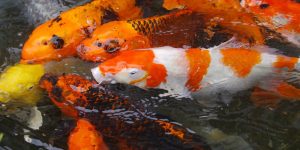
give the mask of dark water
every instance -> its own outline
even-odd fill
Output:
[[[154,102],[136,93],[124,92],[125,95],[135,97],[141,104],[146,105],[154,112],[180,123],[185,127],[194,131],[198,134],[206,138],[212,149],[251,149],[266,150],[271,149],[286,150],[288,149],[293,150],[300,149],[300,103],[283,101],[278,104],[276,108],[268,107],[256,107],[249,99],[250,91],[241,92],[234,95],[234,100],[228,104],[220,104],[215,107],[204,107],[189,100],[174,100],[158,102]],[[66,131],[71,124],[73,124],[72,120],[62,119],[59,110],[46,98],[38,104],[37,108],[43,115],[43,127],[39,130],[33,130],[27,126],[27,119],[35,113],[34,109],[30,107],[22,107],[12,110],[2,110],[0,116],[0,150],[5,149],[55,149],[57,148],[66,149],[67,136]],[[0,0],[0,70],[4,70],[7,66],[15,64],[19,60],[20,48],[34,27],[40,23],[56,15],[59,11],[64,10],[74,5],[83,3],[84,1],[77,0],[77,2],[73,0],[66,1],[60,0]],[[81,62],[67,60],[51,66],[65,66],[66,63],[73,65],[82,64]],[[149,14],[153,13],[154,7],[151,9],[147,10]],[[65,72],[74,72],[74,70],[65,70]],[[82,75],[90,76],[87,73]],[[88,72],[87,70],[83,71],[78,69],[83,72]],[[11,111],[15,113],[7,113]],[[54,133],[48,131],[55,131]]]

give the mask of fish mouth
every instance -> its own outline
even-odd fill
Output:
[[[147,79],[149,75],[147,74],[145,74],[144,77],[140,78],[141,79],[134,80],[129,83],[130,85],[134,85],[143,81]]]
[[[78,46],[76,50],[78,55],[79,55],[79,57],[85,60],[93,62],[102,62],[106,60],[108,56],[106,56],[105,51],[101,48],[100,48],[93,46],[87,46],[83,44],[82,44]]]

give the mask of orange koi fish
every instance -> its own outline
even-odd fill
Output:
[[[83,41],[77,49],[78,55],[82,58],[86,60],[97,62],[104,61],[117,55],[121,51],[131,49],[147,48],[154,47],[158,47],[166,45],[177,47],[181,47],[185,45],[193,46],[196,38],[197,32],[201,29],[205,28],[205,24],[210,21],[199,14],[194,13],[189,10],[183,10],[162,16],[126,21],[114,21],[106,24],[97,28],[94,32],[91,38],[88,38]]]
[[[280,33],[290,41],[300,47],[300,5],[299,1],[295,0],[243,0],[241,3],[243,7],[244,7],[255,15],[260,22],[260,24],[265,26]]]
[[[219,25],[232,31],[239,35],[236,37],[241,37],[247,39],[253,43],[260,44],[264,43],[264,37],[261,27],[257,25],[254,18],[252,14],[246,12],[241,6],[239,0],[164,0],[163,6],[167,9],[171,10],[177,8],[181,9],[184,8],[189,9],[196,12],[202,13],[212,18],[217,21]]]
[[[190,97],[194,95],[205,96],[209,96],[226,91],[233,94],[239,91],[246,90],[258,86],[264,89],[275,92],[281,96],[294,99],[299,96],[300,90],[292,86],[287,86],[282,78],[289,77],[284,69],[291,70],[299,70],[299,59],[260,51],[268,48],[262,47],[253,48],[234,44],[232,46],[224,44],[208,49],[194,48],[186,49],[167,47],[153,48],[149,49],[124,51],[118,56],[104,62],[92,70],[94,78],[100,83],[106,81],[124,83],[134,85],[143,88],[156,88],[168,90],[168,94],[186,97]]]
[[[59,16],[51,20],[46,22],[39,26],[34,30],[29,38],[25,43],[22,52],[22,58],[21,62],[26,63],[39,63],[50,60],[58,60],[65,57],[72,56],[76,56],[76,47],[80,42],[91,34],[96,27],[108,21],[108,17],[112,17],[112,15],[114,19],[122,19],[120,20],[138,18],[141,14],[140,9],[135,6],[135,0],[95,0],[85,5],[76,7],[60,14]]]
[[[47,91],[51,99],[62,111],[68,115],[68,111],[72,110],[71,108],[77,112],[76,118],[78,118],[77,126],[71,134],[68,145],[70,149],[78,149],[84,147],[90,148],[94,146],[106,148],[106,146],[112,149],[150,149],[159,147],[163,149],[166,149],[171,147],[175,149],[194,149],[205,150],[210,149],[200,136],[194,134],[178,124],[168,122],[162,119],[156,118],[156,116],[146,117],[144,113],[140,113],[129,100],[119,96],[104,86],[98,85],[95,83],[77,75],[68,75],[56,76],[47,74],[40,80],[40,86]],[[97,131],[101,132],[103,139],[100,135]],[[85,119],[82,118],[86,118],[92,123],[90,123]],[[62,107],[63,104],[67,107]]]
[[[88,150],[108,150],[108,148],[103,140],[101,135],[89,121],[85,119],[79,119],[75,128],[72,132],[69,137],[68,144],[69,150],[83,150],[81,149]]]

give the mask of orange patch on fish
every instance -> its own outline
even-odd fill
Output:
[[[228,49],[222,49],[221,52],[223,56],[222,61],[224,65],[230,67],[235,73],[238,77],[246,77],[251,71],[254,66],[261,62],[261,54],[258,52],[254,50],[239,48],[230,48]]]
[[[155,87],[159,85],[161,83],[166,81],[167,72],[165,67],[161,64],[157,64],[153,62],[155,57],[154,53],[150,50],[127,50],[129,51],[124,51],[120,53],[121,54],[117,56],[107,61],[106,61],[99,65],[99,68],[102,73],[108,73],[115,74],[126,68],[138,68],[144,70],[148,73],[147,82],[147,86],[151,87]]]
[[[167,9],[167,10],[171,10],[177,8],[182,8],[185,6],[178,4],[180,3],[176,0],[164,0],[163,3],[163,7]]]
[[[279,94],[283,97],[289,99],[299,99],[300,101],[300,89],[297,88],[287,83],[282,83],[276,88]]]
[[[230,10],[234,9],[237,10],[241,10],[241,6],[240,5],[239,0],[165,0],[164,2],[164,6],[170,6],[171,9],[172,7],[180,5],[184,6],[189,9],[201,11],[214,10]]]
[[[273,63],[273,66],[276,68],[288,68],[290,70],[294,69],[297,62],[298,62],[298,58],[292,57],[281,56],[277,56],[277,58],[276,62]]]
[[[164,131],[172,135],[177,137],[182,140],[184,139],[184,137],[185,133],[180,130],[175,129],[173,124],[159,120],[155,121],[158,122],[161,126],[161,127],[167,131]]]
[[[95,128],[88,120],[84,119],[79,119],[75,128],[71,133],[68,140],[68,146],[69,150],[108,150],[108,148],[103,140],[102,136],[100,134]]]
[[[148,73],[149,75],[147,81],[147,86],[150,87],[156,87],[160,85],[161,83],[166,82],[167,72],[165,66],[161,65],[162,64],[157,64],[153,63],[151,67],[149,68]]]
[[[200,87],[200,83],[202,80],[205,74],[206,74],[211,61],[211,58],[208,50],[203,50],[195,48],[196,49],[190,49],[186,51],[186,55],[188,59],[189,63],[189,67],[188,80],[186,84],[186,87],[191,91],[197,91]]]
[[[267,106],[272,108],[276,108],[278,103],[280,102],[282,98],[276,93],[271,91],[267,91],[257,87],[255,87],[255,88],[251,94],[251,98],[250,99],[254,104],[257,107],[263,107]]]
[[[186,8],[199,13],[203,13],[212,24],[219,25],[231,31],[231,33],[238,34],[237,37],[241,37],[241,40],[252,42],[250,43],[263,44],[264,42],[264,36],[262,32],[260,27],[256,24],[255,20],[252,14],[246,12],[241,6],[239,0],[166,0],[164,4],[168,9],[175,8],[179,5],[185,6]]]
[[[245,0],[246,5],[245,7],[247,8],[259,18],[260,22],[266,22],[270,24],[272,28],[278,28],[281,30],[287,30],[291,31],[300,32],[300,25],[299,27],[300,21],[300,3],[292,0],[261,0],[261,4],[257,4],[256,5],[254,0]],[[279,26],[275,25],[278,23],[275,18],[278,17],[283,17],[288,21],[283,24],[279,24]]]

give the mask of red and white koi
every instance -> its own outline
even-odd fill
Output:
[[[256,86],[279,93],[281,95],[288,96],[284,93],[292,90],[299,95],[300,90],[286,86],[280,82],[276,84],[265,84],[269,81],[273,83],[270,79],[275,79],[282,74],[282,69],[287,68],[288,70],[299,69],[299,59],[265,52],[260,49],[267,49],[263,46],[250,48],[246,46],[230,44],[230,45],[224,43],[219,46],[208,49],[194,48],[186,49],[167,47],[162,47],[149,49],[131,50],[120,53],[120,55],[104,62],[92,70],[94,78],[100,83],[104,81],[110,81],[129,84],[145,88],[157,88],[167,90],[169,94],[187,97],[194,95],[210,95],[225,91],[230,93],[234,93],[242,90],[246,90]],[[261,83],[264,87],[260,86]]]

